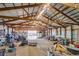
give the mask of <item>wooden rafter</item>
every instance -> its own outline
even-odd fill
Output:
[[[49,28],[45,25],[47,24],[43,25],[44,23],[40,21],[38,21],[38,24],[41,26],[45,26],[43,27]],[[40,24],[40,22],[41,22],[41,23]]]
[[[39,21],[47,25],[43,27],[47,27],[46,28],[49,26],[56,28],[54,27],[60,27],[58,26],[54,26],[50,24],[47,22],[45,22],[41,20],[30,20],[33,21]],[[15,24],[6,24],[9,25],[20,25],[24,23],[27,23],[25,22],[21,23]],[[43,26],[42,23],[41,25]],[[29,22],[30,22],[30,21],[29,20]]]
[[[6,7],[5,3],[2,3],[3,6]]]
[[[33,12],[35,8],[34,6],[31,14],[30,12],[30,15],[33,15],[34,12]],[[29,10],[31,8],[28,8],[28,12]],[[35,2],[35,4],[36,4],[36,3]]]
[[[11,16],[4,16],[0,15],[0,18],[9,19],[17,19],[19,17]]]
[[[29,15],[28,11],[25,10],[25,8],[21,8],[27,13],[25,14]],[[20,4],[23,6],[23,3]]]
[[[44,17],[48,19],[52,22],[57,24],[63,27],[66,27],[59,22],[60,21],[55,21],[51,19],[50,18],[43,15]]]
[[[73,9],[68,12],[66,13],[69,13],[77,9]]]
[[[79,9],[79,4],[77,3],[67,3],[63,5],[65,5],[65,6],[77,9]]]
[[[51,21],[56,22],[60,23],[58,24],[62,26],[64,25],[78,25],[79,24],[68,22],[64,22],[63,19],[65,18],[58,20],[59,19],[54,19],[53,21],[52,19],[49,21],[53,22]],[[48,17],[47,16],[47,18],[48,18]],[[49,19],[50,19],[50,18],[49,17]],[[63,24],[63,25],[62,25],[62,24]]]
[[[79,25],[75,23],[64,22],[65,24],[74,25]]]
[[[62,14],[68,18],[73,21],[79,25],[79,22],[75,20],[69,16],[58,9],[56,7],[52,6],[51,7],[53,8],[58,11],[58,12]]]
[[[55,26],[47,22],[45,22],[41,20],[40,19],[41,22],[49,26],[50,28],[50,26],[55,28],[56,27],[61,27],[59,26]]]
[[[39,6],[37,11],[36,13],[38,16],[38,11],[39,11],[41,7]]]
[[[43,24],[37,23],[36,24],[36,25],[42,28],[46,28],[48,27],[41,25]]]
[[[50,18],[52,18],[59,14],[59,12],[57,13]]]
[[[35,4],[31,5],[28,5],[30,6],[26,5],[20,6],[10,7],[0,8],[0,11],[4,11],[17,9],[26,8],[31,7],[40,6],[42,4]]]
[[[20,23],[20,25],[15,27],[14,25],[8,26],[14,28],[27,28],[32,26],[37,27],[41,29],[47,28],[46,27],[39,23],[38,22],[35,26],[32,22],[32,24],[28,24],[24,25],[26,24],[22,25]],[[23,26],[24,26],[25,27],[23,27]]]
[[[12,19],[14,20],[9,20],[5,22],[15,21],[20,19],[21,20],[32,20],[34,18],[31,16],[25,17],[19,18],[21,17],[9,16],[1,16],[0,14],[0,18],[7,19]]]

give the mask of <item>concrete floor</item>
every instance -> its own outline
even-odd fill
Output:
[[[10,53],[6,52],[6,56],[47,56],[48,54],[48,48],[52,47],[53,42],[52,44],[52,42],[47,40],[45,38],[41,38],[36,40],[37,42],[37,46],[27,46],[29,45],[23,46],[19,46],[20,42],[15,44],[17,45],[16,49],[16,52],[12,53]],[[7,47],[3,46],[4,47],[0,47],[0,49],[4,49],[3,48],[7,49]],[[58,53],[54,52],[58,55],[60,55],[60,53],[56,52]],[[62,55],[66,55],[68,54],[64,54]]]
[[[27,46],[17,47],[16,53],[16,56],[47,56],[47,52],[49,47],[50,47],[52,43],[48,41],[44,38],[40,38],[42,39],[37,39],[37,46],[29,46],[25,45]],[[11,55],[10,53],[9,55]]]

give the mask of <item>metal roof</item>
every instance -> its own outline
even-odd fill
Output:
[[[30,20],[30,22],[33,21],[37,21],[37,20],[41,21],[41,23],[37,22],[42,25],[42,24],[46,24],[46,26],[59,27],[66,27],[72,25],[79,25],[79,5],[78,3],[76,9],[75,6],[74,8],[75,4],[72,5],[71,3],[69,4],[63,3],[65,4],[61,3],[48,3],[50,4],[46,3],[48,4],[44,3],[0,3],[0,20],[4,20],[5,22],[6,23],[10,25],[11,23],[14,24],[12,23],[16,24],[14,23],[18,24],[20,21],[19,20],[26,22],[24,21],[26,20]]]

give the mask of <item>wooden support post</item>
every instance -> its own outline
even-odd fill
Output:
[[[65,26],[64,31],[65,31],[64,36],[66,39],[67,31],[66,27]]]
[[[61,26],[60,28],[60,37],[61,35]]]
[[[49,36],[51,36],[51,28],[49,28]]]
[[[52,27],[51,29],[51,37],[52,35]]]
[[[7,25],[7,34],[9,34],[9,27]]]
[[[47,36],[47,30],[45,30],[45,36]]]
[[[71,24],[71,41],[73,41],[73,26]]]
[[[58,29],[56,27],[56,35],[58,35]]]
[[[43,33],[45,37],[45,30],[43,30]]]
[[[48,28],[47,30],[47,37],[48,35]]]
[[[13,32],[13,27],[12,29],[12,34]]]
[[[47,36],[47,33],[45,29],[45,36]]]
[[[50,36],[50,29],[48,29],[48,36]]]
[[[5,23],[3,19],[3,30],[4,30],[4,33],[5,33]],[[5,34],[4,35],[5,35]]]
[[[52,28],[49,28],[49,33],[51,37],[52,35]]]
[[[50,35],[50,29],[48,30],[49,32],[49,37]]]

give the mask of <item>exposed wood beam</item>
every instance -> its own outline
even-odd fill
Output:
[[[64,22],[65,24],[74,25],[79,25],[75,23]]]
[[[34,21],[32,20],[28,21],[27,21],[19,23],[12,24],[8,23],[5,24],[9,25],[19,25],[23,24],[27,22],[27,23],[31,21]]]
[[[45,22],[41,20],[35,20],[38,21],[39,21],[49,26],[54,27],[60,27],[58,26],[52,26],[54,25],[47,23],[49,22]],[[7,23],[7,25],[19,25],[27,22],[22,22],[24,23],[12,24]],[[34,21],[33,19],[30,21]]]
[[[11,16],[4,16],[0,15],[0,18],[11,19],[17,19],[19,17]]]
[[[61,11],[55,7],[54,6],[50,6],[53,8],[58,11],[58,12],[62,14],[68,18],[73,21],[79,25],[79,22],[75,20],[67,15],[62,11]]]
[[[69,13],[77,9],[73,9],[67,12],[68,13]]]
[[[61,26],[54,26],[48,23],[41,20],[37,20],[35,21],[39,21],[47,25],[44,27],[48,28],[46,27],[50,26],[54,28],[59,27]],[[25,22],[17,24],[6,24],[9,25],[20,25],[24,23],[27,23]],[[32,20],[30,21],[34,21],[36,20]]]
[[[34,28],[27,27],[23,28],[19,27],[20,28],[13,28],[16,30],[36,30],[40,31],[44,30],[44,28],[42,29],[43,28],[33,27]]]
[[[13,3],[14,8],[15,6],[15,4]]]
[[[60,21],[55,21],[43,15],[44,17],[48,19],[52,22],[57,24],[63,27],[66,27],[60,23],[58,22]]]
[[[68,24],[68,25],[79,25],[75,23],[69,23],[69,22],[65,22],[63,21],[64,18],[63,19],[59,19],[62,20],[62,21],[59,21],[59,20],[55,19],[54,20],[50,20],[54,22],[54,20],[59,23],[59,24],[63,26],[62,24]],[[60,24],[61,22],[62,24]],[[48,17],[47,17],[48,18]],[[62,23],[63,22],[63,23]]]
[[[56,27],[61,27],[59,26],[52,26],[54,25],[47,23],[49,22],[45,22],[41,20],[40,21],[47,25],[55,28]]]
[[[32,23],[33,24],[21,25],[14,27],[16,26],[12,25],[8,27],[16,28],[26,28],[30,27],[31,29],[31,26],[37,27],[42,29],[46,28],[46,27],[38,23],[35,25]],[[25,27],[23,27],[23,26],[24,26]]]
[[[62,17],[62,16],[58,17],[55,19],[51,21],[55,21],[54,20],[59,22],[63,21],[64,24],[75,25],[79,25],[75,23],[65,22],[62,20],[66,17],[63,17],[63,18],[58,20],[58,18]],[[51,19],[51,18],[50,17],[50,19]]]
[[[63,11],[69,8],[70,7],[66,7],[62,10],[60,11]],[[63,5],[63,7],[64,7],[64,6]]]
[[[47,28],[47,26],[45,26],[39,23],[36,23],[36,25],[43,28]]]
[[[64,28],[67,27],[65,26],[59,22],[55,22]]]
[[[60,21],[57,19],[54,20],[62,23],[63,21],[63,24],[75,25],[79,25],[75,23],[65,22],[62,20],[64,19],[60,19]]]
[[[36,7],[33,7],[32,14],[32,16],[34,12],[33,12],[35,8]]]
[[[38,27],[42,28],[46,28],[47,27],[40,25],[42,24],[38,24],[36,25],[26,25],[14,26],[9,26],[12,27],[16,28],[20,27],[20,28],[24,26],[25,27],[29,27],[34,26],[40,28]]]
[[[29,14],[25,9],[24,7],[23,9],[27,14],[29,17]]]
[[[36,11],[37,16],[39,13],[38,13],[41,8],[41,6],[39,6],[37,12]]]
[[[24,22],[23,22],[16,24],[6,24],[9,25],[24,25],[31,24],[28,22],[32,22],[33,24],[33,21],[38,21],[36,20],[32,20],[30,21],[26,22],[28,21]],[[41,25],[42,25],[42,24],[41,23]]]
[[[29,7],[28,7],[28,12],[30,16],[29,10]],[[31,6],[30,5],[30,3],[28,3],[28,6]]]
[[[1,16],[0,14],[0,18],[7,19],[12,19],[14,20],[9,20],[4,22],[9,22],[19,20],[32,20],[34,18],[31,16],[25,17],[19,18],[21,17],[9,16]],[[34,16],[35,16],[35,15],[34,14]]]
[[[11,10],[19,9],[23,8],[34,7],[42,5],[43,4],[33,4],[35,5],[31,5],[27,6],[29,5],[18,6],[12,7],[0,8],[0,11],[4,11]]]
[[[56,13],[56,14],[51,17],[52,18],[59,14],[59,12]]]
[[[5,3],[2,3],[3,6],[6,7]]]
[[[18,11],[16,9],[16,13],[19,18],[19,16]],[[15,3],[13,3],[14,8],[16,8]]]
[[[28,11],[25,10],[25,8],[21,8],[27,13],[25,14],[29,15]],[[20,4],[23,6],[23,3]]]

